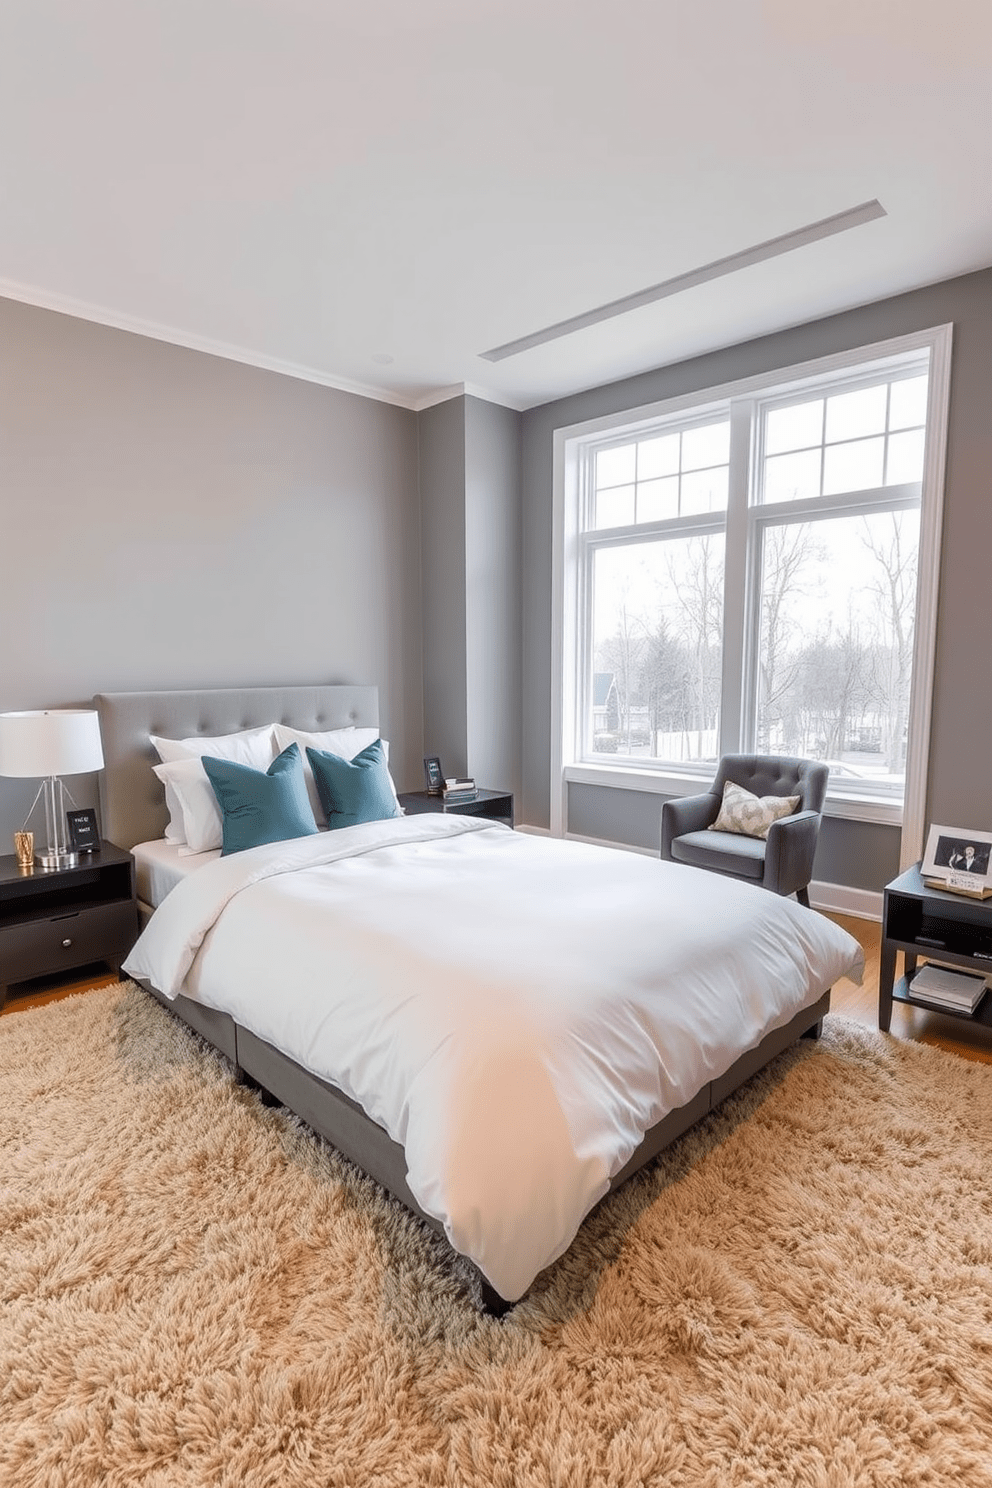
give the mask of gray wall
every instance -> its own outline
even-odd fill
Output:
[[[466,666],[465,515],[465,431],[464,398],[456,397],[423,411],[419,416],[420,495],[422,516],[421,553],[423,601],[424,753],[439,756],[447,775],[465,775],[468,765]],[[423,786],[422,766],[418,789]]]
[[[549,824],[550,778],[552,439],[557,428],[947,322],[955,323],[928,813],[928,820],[992,830],[992,796],[986,759],[992,728],[992,688],[989,684],[988,564],[992,548],[992,270],[986,270],[596,389],[530,411],[523,415],[522,537],[525,560],[523,573],[522,788],[518,817],[539,826]],[[898,832],[890,827],[825,819],[814,873],[818,879],[878,891],[898,870]],[[569,829],[615,841],[653,845],[657,840],[660,797],[577,785],[569,791]]]
[[[822,820],[815,865],[815,876],[819,881],[875,891],[898,872],[899,833],[897,829],[866,822],[827,817]],[[645,792],[571,783],[568,792],[568,828],[577,835],[657,851],[660,839],[660,818],[663,795]],[[864,881],[869,876],[860,869],[863,863],[877,864],[881,852],[880,838],[891,856],[888,865],[883,867],[886,876],[880,883]]]
[[[465,398],[466,429],[466,675],[469,769],[479,782],[500,789],[518,790],[520,768],[520,696],[521,674],[520,615],[520,414],[473,397]]]
[[[391,762],[401,789],[422,782],[422,684],[417,416],[412,412],[31,307],[0,299],[0,581],[3,599],[0,639],[0,710],[85,705],[100,690],[329,681],[378,682],[383,733],[391,740]],[[7,852],[36,787],[32,782],[0,780],[0,852]],[[70,783],[81,804],[96,804],[96,776]]]
[[[427,753],[439,755],[446,775],[471,773],[482,785],[515,791],[519,780],[520,740],[520,415],[471,396],[459,396],[420,413],[420,456],[424,638],[424,734]]]

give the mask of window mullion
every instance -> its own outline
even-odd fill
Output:
[[[748,497],[752,434],[754,423],[754,399],[740,399],[731,404],[728,502],[725,549],[724,602],[724,638],[720,724],[720,754],[739,752],[744,735],[745,668],[751,648],[746,644],[748,572]]]
[[[881,511],[902,509],[920,504],[922,487],[920,482],[910,482],[898,485],[869,488],[824,496],[761,504],[754,506],[754,519],[760,523],[775,524],[793,521],[806,522]]]
[[[721,510],[713,513],[703,513],[674,518],[658,522],[612,528],[594,529],[586,534],[587,541],[597,547],[621,546],[628,547],[655,542],[671,538],[704,536],[725,531],[725,515]]]
[[[581,534],[578,539],[577,588],[578,610],[577,640],[579,685],[574,694],[574,722],[575,758],[584,759],[589,747],[589,721],[591,714],[593,675],[593,644],[594,578],[593,569],[595,546],[589,539],[589,534]]]

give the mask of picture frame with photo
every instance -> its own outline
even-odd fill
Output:
[[[444,780],[443,771],[440,758],[435,756],[424,757],[425,787],[429,795],[440,795],[443,790]]]
[[[925,882],[931,885],[984,898],[992,894],[992,832],[944,826],[933,824],[929,830],[926,847],[920,870]]]

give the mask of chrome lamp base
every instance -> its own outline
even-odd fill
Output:
[[[41,868],[51,870],[64,869],[78,866],[80,861],[79,852],[50,850],[43,850],[35,852],[35,864]]]

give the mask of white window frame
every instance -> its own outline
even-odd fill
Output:
[[[952,335],[949,324],[560,429],[554,434],[553,657],[551,763],[551,827],[556,836],[566,832],[568,784],[575,782],[675,796],[698,792],[712,772],[627,758],[616,763],[582,760],[581,678],[584,674],[588,625],[581,525],[587,447],[643,436],[665,422],[699,421],[731,411],[731,472],[726,527],[727,551],[747,545],[752,523],[772,523],[793,512],[835,511],[842,505],[863,509],[862,493],[791,503],[748,504],[755,406],[783,397],[821,391],[825,384],[876,370],[883,375],[925,350],[929,353],[927,428],[920,496],[921,512],[912,683],[909,711],[905,789],[902,802],[880,799],[867,789],[831,783],[825,810],[829,815],[902,825],[902,865],[918,859],[923,840],[935,644]],[[753,623],[725,624],[720,753],[737,751],[752,721],[755,701],[746,682],[752,672],[746,646],[757,634]],[[755,577],[742,577],[744,565],[727,565],[726,614],[754,615]],[[645,537],[666,523],[611,530],[611,535]],[[915,492],[915,486],[886,488],[893,505]],[[875,495],[871,504],[884,509],[887,497]]]

